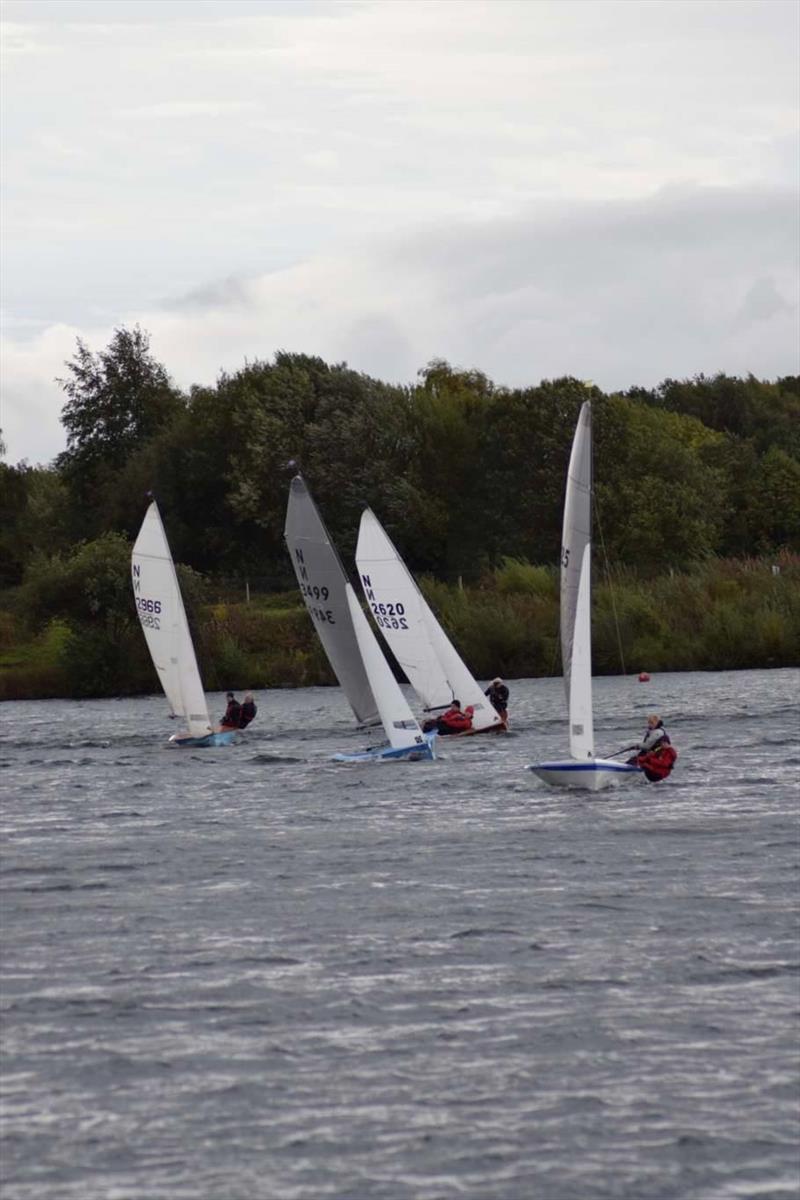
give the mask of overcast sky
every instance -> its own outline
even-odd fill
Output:
[[[284,349],[320,355],[389,381],[410,382],[433,356],[482,370],[498,383],[524,385],[569,373],[611,389],[719,371],[770,378],[798,371],[798,131],[800,7],[796,0],[488,0],[222,0],[8,0],[2,6],[2,427],[10,461],[48,462],[65,444],[58,417],[65,397],[54,382],[80,335],[99,351],[117,325],[140,323],[151,335],[153,352],[181,386],[214,382],[219,372]]]

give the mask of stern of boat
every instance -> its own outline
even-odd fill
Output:
[[[573,759],[532,764],[525,768],[549,786],[596,792],[622,782],[626,778],[641,774],[640,768],[610,759],[593,758],[585,760]]]

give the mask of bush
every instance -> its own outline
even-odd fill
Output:
[[[551,568],[531,564],[525,560],[510,558],[503,558],[501,567],[494,570],[492,580],[494,588],[502,595],[532,595],[556,600],[559,593],[559,584],[558,573]]]

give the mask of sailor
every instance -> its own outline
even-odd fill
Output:
[[[509,690],[501,678],[496,677],[491,683],[485,692],[495,710],[504,722],[507,721],[507,709],[509,694]]]
[[[640,743],[635,747],[630,747],[638,752],[628,762],[629,764],[639,766],[649,782],[660,781],[670,774],[677,758],[677,753],[672,745],[662,720],[657,714],[652,714],[648,717],[647,728]]]
[[[670,739],[664,726],[663,720],[656,714],[651,714],[647,720],[647,727],[638,748],[640,752],[645,753],[649,752],[653,750],[662,743],[670,745]]]
[[[454,699],[450,708],[437,719],[437,728],[440,735],[451,735],[468,731],[472,726],[473,706],[468,706],[466,710],[462,711],[459,699]]]
[[[237,729],[240,727],[241,711],[241,707],[233,692],[228,692],[226,695],[227,704],[226,711],[220,723],[222,729]]]
[[[252,722],[257,712],[257,709],[251,692],[247,692],[240,709],[239,728],[243,729]]]

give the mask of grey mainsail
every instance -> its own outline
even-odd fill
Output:
[[[359,723],[366,725],[380,725],[380,714],[364,667],[354,628],[346,593],[347,575],[303,478],[299,475],[291,480],[284,535],[303,598],[330,663]]]

